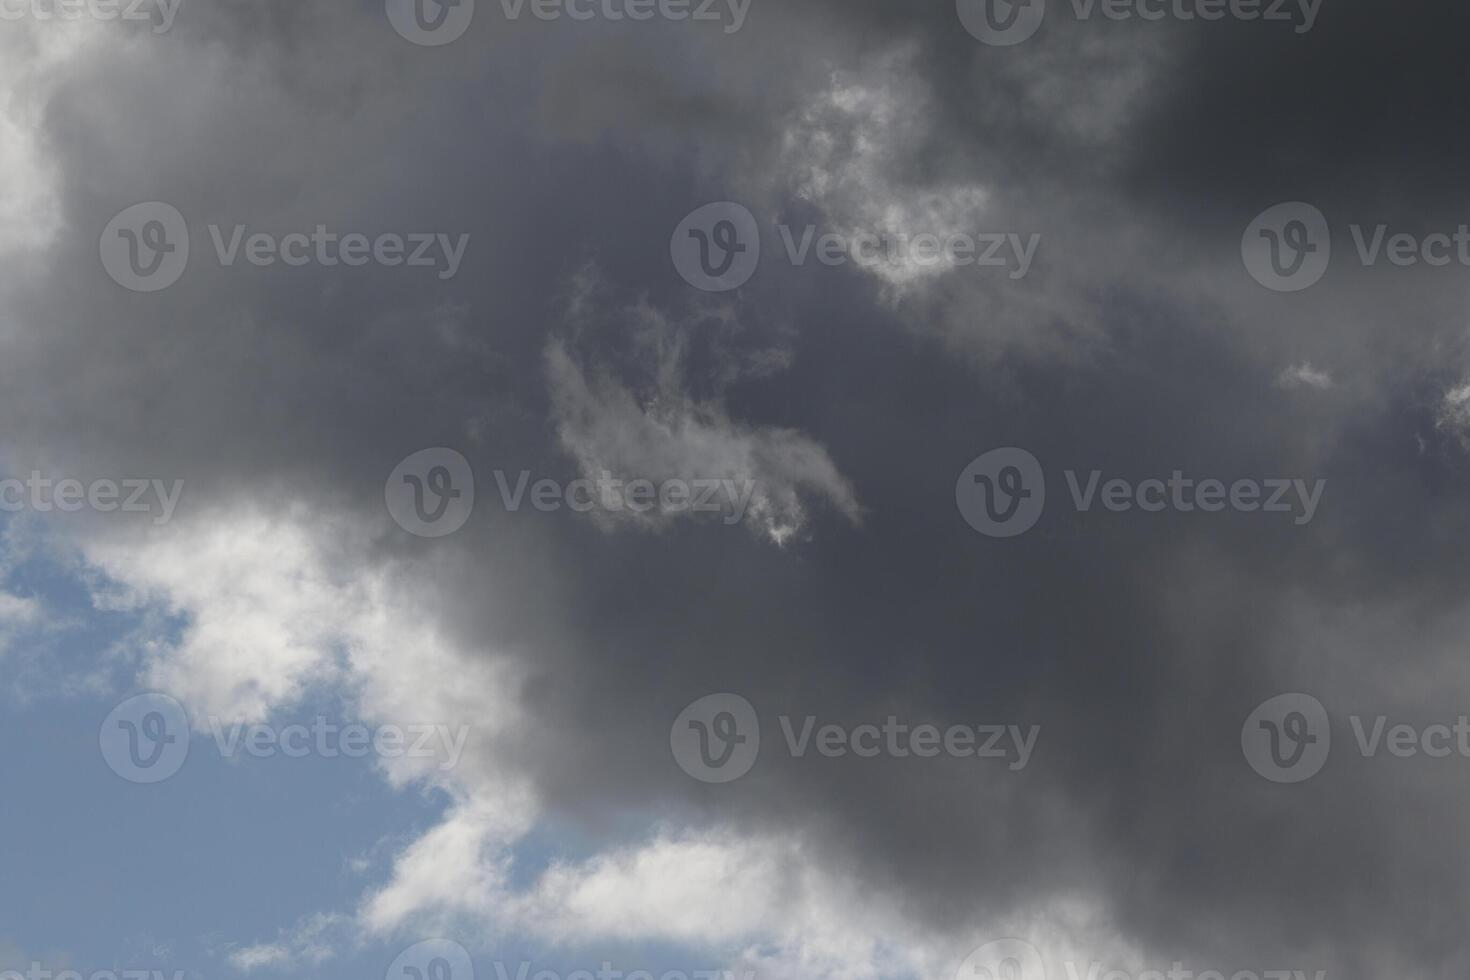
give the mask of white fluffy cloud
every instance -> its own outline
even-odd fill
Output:
[[[277,514],[222,510],[140,534],[115,534],[81,542],[86,561],[137,604],[157,604],[185,622],[177,641],[159,640],[144,653],[143,681],[181,696],[194,711],[258,720],[290,707],[311,685],[330,686],[366,721],[407,724],[428,719],[466,719],[476,727],[462,764],[453,772],[384,766],[384,777],[395,783],[432,783],[453,799],[441,822],[398,851],[386,880],[368,890],[355,910],[326,910],[228,951],[227,958],[241,972],[322,962],[360,939],[401,937],[468,924],[476,935],[540,939],[572,950],[601,941],[672,942],[765,978],[906,976],[945,980],[973,943],[914,922],[890,896],[863,891],[838,870],[819,864],[797,839],[743,834],[736,828],[651,827],[642,843],[619,846],[577,861],[556,861],[529,884],[513,884],[511,857],[543,814],[524,774],[511,769],[498,749],[496,736],[540,723],[517,713],[510,665],[485,651],[458,650],[435,630],[398,568],[370,565],[366,537],[300,508]],[[1013,923],[989,923],[989,930],[1015,927]]]

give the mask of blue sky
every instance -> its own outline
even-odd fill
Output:
[[[13,628],[0,667],[0,740],[7,799],[0,855],[8,887],[0,890],[0,969],[25,970],[33,961],[52,971],[159,970],[193,977],[376,977],[420,937],[365,938],[338,922],[323,929],[320,940],[331,955],[310,962],[266,963],[246,969],[230,958],[242,948],[271,943],[324,916],[350,917],[365,895],[387,882],[395,856],[444,818],[451,799],[445,791],[419,783],[392,787],[372,756],[255,757],[242,750],[227,758],[210,729],[196,723],[184,766],[161,783],[136,784],[110,768],[99,746],[99,727],[116,705],[149,689],[141,682],[146,646],[177,644],[190,617],[158,606],[112,609],[115,584],[35,523],[8,527],[11,554],[2,591],[40,608],[42,615]],[[496,977],[498,972],[596,970],[605,961],[624,971],[716,970],[719,961],[677,943],[612,941],[571,949],[498,931],[457,936],[470,949],[476,977]],[[530,886],[554,859],[587,856],[591,842],[573,829],[549,821],[516,844],[509,881],[516,887]],[[346,692],[324,687],[271,717],[268,727],[350,722]]]

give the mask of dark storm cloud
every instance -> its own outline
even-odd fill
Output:
[[[806,835],[823,858],[901,896],[923,919],[954,928],[1075,893],[1100,895],[1119,932],[1167,955],[1246,969],[1277,963],[1357,978],[1392,965],[1441,975],[1465,967],[1464,791],[1454,759],[1433,765],[1352,758],[1345,723],[1331,768],[1300,787],[1262,781],[1241,758],[1239,726],[1257,702],[1286,690],[1316,691],[1337,710],[1387,711],[1441,676],[1431,709],[1457,715],[1468,685],[1444,650],[1463,611],[1466,457],[1435,413],[1460,372],[1450,321],[1458,284],[1373,276],[1369,310],[1404,311],[1399,341],[1368,315],[1340,324],[1361,289],[1340,276],[1302,302],[1265,294],[1238,269],[1238,233],[1261,206],[1311,193],[1345,204],[1455,213],[1460,13],[1332,3],[1305,37],[1256,26],[1071,23],[1065,13],[1027,48],[990,50],[962,30],[949,4],[759,4],[741,33],[502,22],[484,0],[475,28],[442,52],[406,45],[371,4],[331,11],[267,2],[185,11],[174,31],[74,67],[52,87],[42,122],[65,220],[43,276],[12,307],[28,329],[3,366],[10,447],[190,479],[190,501],[313,499],[384,527],[384,560],[452,551],[459,560],[438,582],[447,618],[467,644],[513,650],[531,673],[521,697],[535,722],[516,752],[560,815],[611,837],[625,812],[671,812]],[[969,179],[996,191],[993,213],[1044,230],[1043,271],[1018,285],[947,278],[896,303],[859,270],[765,264],[750,286],[726,299],[693,299],[668,262],[668,233],[692,207],[743,190],[764,219],[822,211],[793,191],[782,138],[837,70],[851,79],[932,95],[922,140],[884,159],[880,191]],[[807,493],[808,521],[785,548],[717,521],[676,522],[651,534],[553,514],[501,511],[491,469],[573,476],[547,350],[574,333],[578,363],[639,393],[684,394],[748,431],[789,430],[823,449],[854,495]],[[728,689],[757,705],[774,749],[779,713],[837,721],[1040,724],[1035,761],[1020,773],[948,760],[792,760],[770,751],[751,775],[724,788],[697,785],[669,762],[668,727],[686,703]],[[412,269],[218,268],[206,224],[269,229],[470,234],[465,267],[448,283]],[[1275,514],[1071,514],[1063,469],[1116,476],[1327,479],[1320,512],[1301,527]],[[403,455],[433,445],[458,445],[477,467],[483,504],[469,527],[443,543],[387,535],[381,481]],[[183,281],[159,296],[124,292],[97,267],[97,234],[124,205],[168,200],[190,219],[194,257]],[[1037,529],[1011,542],[976,535],[954,508],[955,477],[981,451],[1014,444],[1047,467],[1049,507]],[[644,302],[688,337],[687,371],[670,390],[639,382],[652,370],[611,313]],[[1345,339],[1330,391],[1282,388],[1277,375],[1341,326]],[[604,280],[597,319],[574,331],[566,305],[589,262]],[[875,72],[876,60],[905,40],[922,53]],[[1033,347],[1027,327],[1057,336]]]
[[[1273,199],[1303,194],[1324,195],[1366,208],[1409,209],[1409,217],[1461,216],[1466,202],[1459,180],[1467,150],[1464,134],[1465,107],[1458,94],[1465,86],[1466,68],[1454,41],[1469,26],[1465,9],[1412,1],[1389,8],[1345,0],[1325,3],[1314,29],[1300,37],[1244,23],[1194,31],[1181,54],[1182,69],[1156,90],[1133,135],[1130,177],[1144,193],[1161,193],[1173,200],[1234,200],[1248,204],[1263,194]]]

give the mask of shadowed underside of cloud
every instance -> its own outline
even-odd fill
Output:
[[[190,480],[178,517],[164,528],[71,527],[100,606],[130,604],[184,624],[132,638],[137,684],[171,689],[195,711],[258,721],[328,689],[369,720],[468,722],[478,733],[454,773],[384,762],[383,778],[449,798],[445,819],[405,846],[357,904],[238,941],[241,969],[299,968],[355,941],[442,928],[490,938],[510,931],[570,947],[631,938],[685,944],[774,976],[950,976],[968,949],[1000,934],[1028,935],[1055,958],[1099,956],[1118,968],[1329,969],[1332,976],[1464,975],[1468,852],[1460,825],[1470,792],[1453,765],[1393,767],[1340,750],[1312,783],[1292,788],[1261,782],[1240,758],[1240,721],[1268,695],[1312,690],[1334,711],[1453,717],[1465,702],[1470,478],[1463,285],[1455,270],[1358,269],[1342,262],[1305,294],[1268,294],[1240,268],[1240,231],[1257,211],[1323,179],[1324,206],[1422,223],[1458,213],[1459,98],[1461,13],[1414,2],[1390,17],[1372,4],[1328,4],[1314,33],[1289,40],[1234,26],[1050,22],[1031,48],[986,49],[958,27],[952,6],[885,2],[759,4],[739,35],[717,39],[674,25],[501,24],[493,12],[444,52],[406,47],[372,4],[326,8],[269,1],[197,7],[164,41],[97,30],[76,41],[6,33],[0,160],[14,166],[0,246],[33,274],[5,283],[0,384],[9,466],[66,459]],[[665,510],[595,514],[599,535],[571,515],[495,514],[440,542],[407,539],[382,512],[382,479],[408,451],[452,443],[489,457],[573,462],[584,478],[751,481],[744,531]],[[831,230],[1040,231],[1043,243],[1025,280],[966,270],[764,268],[738,294],[693,300],[668,266],[669,230],[693,207],[730,195],[747,199],[764,227],[793,215]],[[921,760],[793,759],[772,750],[749,776],[723,789],[694,783],[669,760],[669,726],[686,703],[719,690],[800,719],[1040,724],[1036,762],[1020,774]],[[471,233],[465,271],[450,284],[396,270],[216,268],[210,259],[206,221]],[[1305,527],[1253,515],[1077,513],[1061,470],[1131,478],[1326,478],[1319,515]],[[96,267],[99,229],[123,206],[170,195],[200,230],[190,274],[162,298],[121,292]],[[1025,446],[1047,466],[1047,513],[1032,534],[1008,543],[975,536],[954,510],[955,477],[978,453]],[[537,828],[569,823],[594,842],[523,881],[511,871]],[[1422,40],[1410,72],[1362,72],[1400,59],[1379,32]],[[0,625],[29,622],[30,606],[0,598]]]

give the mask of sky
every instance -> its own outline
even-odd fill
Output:
[[[1470,967],[1470,673],[1463,664],[1470,627],[1470,227],[1463,44],[1470,10],[1420,0],[672,0],[0,0],[0,781],[0,980],[1080,980],[1345,980],[1463,976]]]

